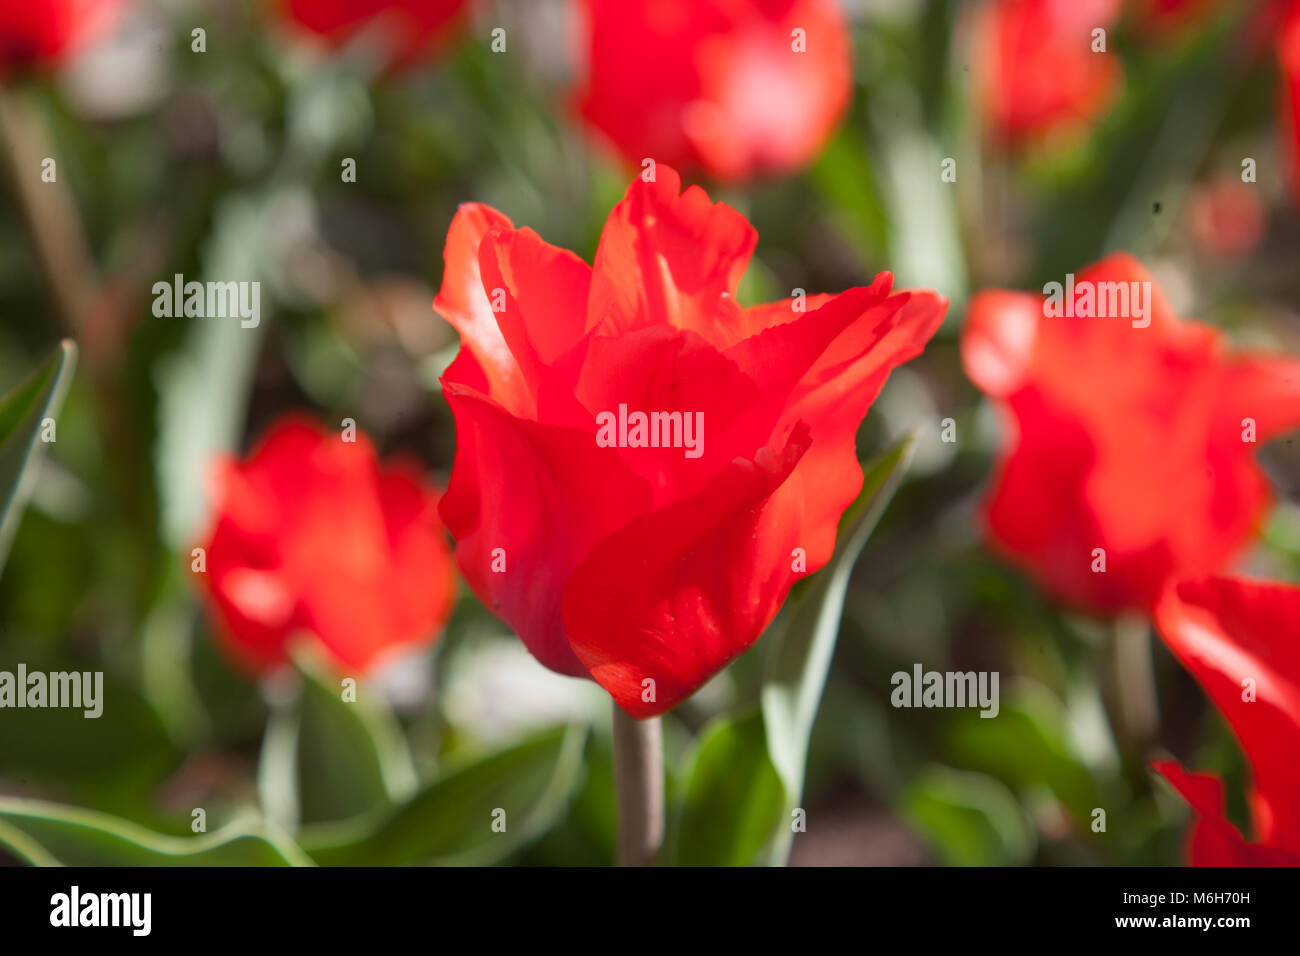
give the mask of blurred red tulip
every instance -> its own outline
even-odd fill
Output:
[[[342,46],[364,31],[372,32],[390,54],[390,67],[401,68],[415,64],[435,50],[454,28],[474,0],[283,0],[285,13],[299,27],[323,39],[332,47]]]
[[[583,40],[588,60],[577,106],[584,118],[636,166],[647,158],[678,167],[700,167],[720,179],[734,181],[767,172],[786,172],[805,165],[819,153],[851,97],[850,43],[847,26],[834,0],[583,0],[587,32]]]
[[[458,544],[457,560],[472,589],[513,628],[540,662],[561,673],[595,678],[627,713],[639,718],[666,712],[753,644],[777,612],[794,580],[830,559],[840,515],[862,486],[854,433],[892,368],[918,354],[942,321],[947,302],[932,292],[891,292],[892,276],[881,272],[871,287],[742,309],[734,294],[758,238],[743,216],[692,186],[681,194],[678,174],[660,164],[656,182],[635,181],[608,218],[592,267],[483,205],[463,205],[449,229],[443,285],[434,307],[462,333],[462,349],[442,380],[456,420],[458,443],[451,483],[439,509]]]
[[[1046,316],[1044,295],[1001,291],[981,292],[972,299],[962,341],[963,362],[970,379],[1008,414],[1015,426],[1002,456],[987,513],[988,532],[995,546],[1058,598],[1102,614],[1151,608],[1167,578],[1213,573],[1223,568],[1250,540],[1271,499],[1271,491],[1253,456],[1256,445],[1300,424],[1300,360],[1277,356],[1230,354],[1220,333],[1208,325],[1179,321],[1140,263],[1119,253],[1086,270],[1073,283],[1076,295],[1090,294],[1111,317]],[[1139,325],[1135,305],[1150,295]],[[1129,309],[1115,309],[1121,295]]]
[[[235,661],[256,673],[286,660],[289,640],[303,632],[315,637],[341,671],[369,672],[392,650],[434,642],[448,616],[456,588],[451,556],[436,513],[438,498],[415,467],[403,463],[381,467],[369,439],[359,433],[352,442],[307,420],[290,417],[275,422],[246,461],[221,460],[215,472],[213,529],[206,543],[206,573],[196,575],[206,589],[218,633]]]
[[[0,6],[0,74],[22,69],[50,67],[61,63],[110,29],[128,0],[11,0]]]
[[[1211,774],[1189,774],[1173,761],[1154,764],[1199,815],[1189,837],[1188,858],[1192,865],[1300,865],[1300,721],[1300,587],[1230,578],[1181,581],[1170,586],[1157,606],[1156,623],[1168,646],[1201,684],[1230,725],[1253,769],[1253,790],[1249,803],[1256,842],[1248,843],[1224,815],[1224,784]]]
[[[1119,19],[1123,0],[989,0],[975,14],[974,38],[977,76],[987,124],[994,139],[1013,147],[1055,136],[1074,135],[1090,126],[1112,103],[1124,79],[1118,56],[1110,49],[1110,31]],[[1105,30],[1105,52],[1094,52],[1094,30]]]

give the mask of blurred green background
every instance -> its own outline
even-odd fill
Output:
[[[315,55],[286,34],[259,2],[230,2],[142,4],[112,41],[60,74],[6,87],[6,115],[36,119],[82,221],[101,283],[81,344],[81,360],[0,581],[0,670],[104,670],[107,702],[100,720],[60,711],[0,711],[0,796],[39,798],[111,814],[161,833],[188,837],[201,807],[210,833],[233,821],[266,818],[329,862],[487,862],[602,865],[612,859],[614,815],[607,699],[594,686],[545,672],[466,591],[441,642],[377,678],[360,712],[340,710],[329,681],[304,662],[302,688],[249,683],[218,655],[185,569],[206,515],[202,469],[217,449],[245,449],[285,409],[312,409],[327,423],[353,416],[383,452],[414,452],[445,482],[455,449],[453,423],[435,380],[455,352],[456,336],[431,310],[446,230],[458,202],[483,201],[590,261],[602,223],[633,173],[594,148],[562,108],[573,54],[562,1],[486,3],[438,59],[396,75],[376,76],[348,58]],[[955,342],[969,291],[990,286],[1034,288],[1122,247],[1146,261],[1181,314],[1227,327],[1236,339],[1300,351],[1300,217],[1278,169],[1275,62],[1239,42],[1247,3],[1158,41],[1123,28],[1113,37],[1128,76],[1118,101],[1079,142],[1007,155],[982,140],[963,2],[850,3],[856,90],[847,120],[807,171],[740,187],[700,183],[752,220],[761,239],[740,294],[745,303],[866,284],[881,269],[952,298],[948,321],[923,356],[894,374],[858,437],[864,460],[916,427],[916,459],[855,569],[813,741],[793,864],[1177,864],[1186,813],[1110,720],[1121,686],[1104,626],[1063,612],[983,548],[978,509],[1000,429],[962,372]],[[712,723],[758,705],[763,642],[666,719],[674,852],[684,862],[749,862],[755,838],[725,836],[707,821],[764,812],[756,776],[726,755],[749,725]],[[0,191],[0,392],[17,384],[66,333],[10,188]],[[1233,739],[1193,682],[1154,641],[1160,749],[1227,775],[1233,817],[1244,822],[1242,762]],[[261,280],[261,327],[151,315],[151,285],[174,274]],[[1237,176],[1243,156],[1258,158],[1263,230],[1250,254],[1233,258],[1207,245],[1192,219],[1208,183]],[[928,669],[1000,671],[1002,712],[891,709],[889,675],[919,662]],[[1300,508],[1282,500],[1248,569],[1287,580],[1300,573]],[[508,799],[528,812],[507,842],[466,836],[467,824]],[[354,839],[336,822],[415,793],[391,827]],[[1286,439],[1260,455],[1281,488],[1300,489],[1300,455]],[[514,39],[507,56],[489,51],[492,26]],[[943,157],[957,158],[956,184],[937,175]],[[207,29],[207,53],[191,52],[193,27]],[[343,159],[356,159],[357,182],[341,182]],[[956,421],[957,442],[939,440],[944,418]],[[1106,810],[1106,832],[1093,832],[1094,808]]]

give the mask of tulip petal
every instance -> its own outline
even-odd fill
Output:
[[[626,527],[604,540],[569,578],[563,600],[564,625],[574,653],[625,712],[640,719],[668,711],[755,642],[780,607],[793,580],[790,551],[797,545],[802,518],[799,495],[775,496],[809,446],[808,430],[801,426],[780,453],[765,449],[752,460],[737,459],[696,497],[638,517]]]
[[[816,311],[836,296],[824,293],[803,296],[801,299],[789,298],[744,308],[742,319],[736,323],[734,338],[718,342],[719,348],[725,349],[739,341],[757,334],[769,328],[797,320],[800,316]]]
[[[533,411],[534,403],[518,364],[499,326],[483,281],[480,268],[480,248],[487,234],[514,228],[509,219],[490,207],[477,203],[462,204],[451,223],[444,251],[444,273],[441,287],[432,307],[460,333],[464,347],[473,354],[488,383],[488,395],[516,414],[525,414]]]
[[[661,164],[683,165],[693,161],[691,146],[683,128],[684,106],[697,98],[699,84],[695,66],[696,46],[701,36],[720,25],[707,4],[694,0],[585,0],[575,5],[582,21],[586,71],[575,97],[575,107],[600,137],[634,163],[651,156]],[[686,6],[694,2],[694,13]]]
[[[32,3],[7,3],[0,10],[0,73],[33,66],[48,67],[67,62],[83,49],[110,33],[121,18],[127,0],[46,0]]]
[[[417,465],[399,462],[385,469],[379,476],[379,494],[393,567],[400,569],[390,577],[391,590],[387,602],[392,633],[408,635],[413,639],[422,636],[431,621],[445,621],[452,610],[457,586],[456,576],[437,510],[440,496],[427,490]]]
[[[571,355],[584,337],[585,312],[592,270],[575,254],[547,244],[530,229],[516,230],[494,230],[485,237],[479,248],[480,279],[495,305],[494,316],[501,333],[532,394],[538,419],[586,428],[592,417],[583,411],[572,395],[584,350]]]
[[[1300,763],[1295,758],[1300,748],[1300,588],[1231,578],[1182,581],[1169,587],[1156,608],[1156,621],[1168,646],[1204,688],[1233,729],[1253,767],[1255,788],[1254,811],[1260,840],[1300,854]]]
[[[1241,442],[1247,418],[1255,422],[1257,442],[1267,441],[1300,427],[1300,359],[1269,355],[1242,355],[1233,360],[1225,370],[1221,392],[1227,420],[1224,429],[1227,442]]]
[[[715,178],[735,180],[766,172],[785,172],[814,158],[844,111],[852,92],[849,30],[836,0],[585,0],[578,4],[584,70],[575,105],[590,127],[634,165],[648,158],[678,166],[703,166]]]
[[[681,444],[661,443],[659,447],[626,447],[619,450],[626,464],[654,487],[656,508],[693,495],[738,457],[748,458],[767,443],[784,407],[784,396],[775,390],[763,394],[733,361],[722,355],[698,334],[663,325],[629,332],[617,337],[599,336],[592,339],[578,388],[578,397],[592,413],[618,416],[623,405],[627,414],[680,413],[683,418]],[[689,458],[684,438],[687,415],[692,425],[701,425],[692,436],[700,455]]]
[[[704,190],[692,185],[683,192],[678,172],[662,164],[657,167],[655,181],[634,180],[622,201],[614,208],[602,232],[594,263],[586,327],[599,335],[614,335],[663,323],[693,331],[712,342],[717,304],[722,294],[734,294],[755,246],[758,235],[742,215],[724,203],[712,203]]]
[[[961,341],[961,356],[966,374],[981,391],[992,397],[1004,397],[1016,391],[1025,379],[1033,363],[1039,322],[1042,317],[1042,299],[1032,294],[995,290],[977,293],[971,300]]]
[[[852,89],[848,35],[835,0],[805,0],[799,3],[768,7],[769,16],[748,18],[728,34],[711,36],[700,42],[698,56],[702,102],[707,105],[687,113],[686,133],[707,168],[721,179],[740,180],[763,171],[796,169],[815,157],[847,105]],[[805,45],[803,52],[793,49],[794,30],[799,30]]]
[[[933,293],[907,292],[891,295],[893,276],[883,271],[870,288],[854,289],[826,299],[820,307],[787,323],[772,326],[728,349],[726,354],[767,391],[778,395],[783,415],[773,434],[772,443],[781,442],[798,420],[810,423],[813,443],[791,479],[808,489],[806,532],[800,544],[806,552],[809,572],[817,570],[831,557],[839,515],[857,495],[863,479],[855,448],[857,430],[892,369],[919,354],[942,322],[948,302]]]
[[[468,584],[486,605],[511,625],[535,657],[550,669],[578,677],[587,673],[567,642],[559,606],[565,580],[601,540],[648,508],[650,487],[630,471],[615,448],[599,448],[592,432],[519,419],[485,396],[452,384],[446,395],[456,420],[458,447],[451,481],[438,510],[457,543],[457,561]]]
[[[216,635],[226,653],[247,670],[256,673],[285,659],[288,631],[292,624],[296,603],[279,574],[273,571],[237,566],[226,567],[223,562],[215,562],[209,572],[207,598],[218,622]],[[237,554],[238,544],[225,529],[218,529],[207,546],[210,554]]]
[[[1187,858],[1193,866],[1242,866],[1261,865],[1254,851],[1261,848],[1249,845],[1237,829],[1224,816],[1225,799],[1223,782],[1213,774],[1189,773],[1174,761],[1153,763],[1153,768],[1163,776],[1183,798],[1197,815],[1187,840]]]
[[[893,370],[920,354],[941,325],[947,311],[947,300],[929,291],[896,293],[862,311],[832,342],[804,376],[789,401],[782,425],[786,427],[797,421],[810,422],[812,443],[792,475],[808,489],[805,511],[805,530],[801,539],[810,572],[819,568],[832,556],[839,517],[861,490],[863,477],[856,449],[856,436],[862,421]]]
[[[506,340],[520,365],[552,364],[581,339],[585,331],[585,314],[591,282],[592,269],[574,253],[547,243],[531,229],[505,229],[490,232],[479,247],[479,260],[484,289],[502,288],[508,303],[514,306],[497,312],[497,321]]]
[[[1110,105],[1121,83],[1123,70],[1115,53],[1093,52],[1092,30],[1110,27],[1119,16],[1122,0],[991,0],[976,10],[974,45],[980,54],[979,79],[985,111],[994,137],[1014,146],[1055,135],[1074,135],[1087,127]]]
[[[888,297],[892,282],[892,274],[882,271],[871,286],[852,289],[826,299],[818,308],[787,321],[762,330],[730,346],[722,353],[735,362],[760,387],[783,379],[792,387],[807,375],[815,363],[834,364],[834,359],[822,360],[827,350],[849,326]]]

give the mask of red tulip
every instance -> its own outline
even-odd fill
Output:
[[[362,32],[369,32],[382,41],[390,55],[390,64],[396,68],[412,65],[437,48],[452,30],[473,0],[283,0],[285,13],[299,27],[323,39],[333,47],[342,46]]]
[[[758,238],[743,216],[692,186],[681,194],[678,174],[660,164],[656,182],[634,181],[604,227],[593,267],[484,205],[462,205],[448,232],[444,281],[434,307],[461,332],[462,350],[442,379],[457,426],[458,444],[450,485],[439,509],[457,543],[457,561],[474,592],[512,626],[537,659],[557,672],[595,678],[632,717],[650,717],[673,707],[752,644],[776,613],[801,569],[818,570],[832,554],[838,518],[863,484],[853,440],[858,426],[891,369],[919,353],[941,322],[947,303],[933,292],[891,292],[892,276],[881,272],[871,287],[797,300],[741,308],[734,294]]]
[[[215,468],[215,520],[206,544],[206,573],[200,574],[221,639],[236,661],[256,673],[286,661],[289,641],[301,633],[313,635],[342,671],[368,673],[391,651],[433,642],[448,617],[456,587],[450,553],[436,514],[438,496],[412,464],[380,465],[372,446],[364,434],[346,442],[342,433],[325,431],[312,422],[290,417],[275,423],[246,461],[221,460]]]
[[[1270,489],[1253,456],[1257,444],[1300,424],[1300,360],[1256,354],[1230,354],[1220,333],[1205,324],[1179,321],[1138,261],[1119,253],[1084,271],[1074,284],[1077,295],[1101,290],[1110,318],[1046,317],[1044,295],[998,291],[979,293],[971,303],[961,347],[967,375],[1014,421],[1013,435],[1003,453],[987,513],[988,532],[995,546],[1052,593],[1070,603],[1100,613],[1150,609],[1167,578],[1218,572],[1249,542],[1270,501]],[[1126,283],[1135,304],[1150,289],[1145,318],[1116,313],[1109,283]]]
[[[990,0],[976,13],[973,37],[978,81],[990,135],[1012,147],[1051,137],[1075,134],[1090,126],[1110,105],[1122,84],[1123,70],[1112,48],[1109,32],[1119,18],[1123,0]],[[1094,30],[1107,30],[1105,52],[1094,52]]]
[[[1224,816],[1223,783],[1211,774],[1188,774],[1176,762],[1154,764],[1199,815],[1189,839],[1189,861],[1194,865],[1300,865],[1300,711],[1300,587],[1230,578],[1183,581],[1170,586],[1157,606],[1157,625],[1168,646],[1200,683],[1231,726],[1254,771],[1250,810],[1256,841],[1249,844]]]
[[[677,167],[701,167],[722,180],[742,180],[757,173],[790,171],[804,165],[817,155],[844,111],[851,94],[849,35],[835,0],[583,0],[587,31],[582,40],[589,60],[577,104],[582,116],[636,166],[646,158]]]
[[[60,64],[111,27],[127,0],[13,0],[0,6],[0,73],[34,67],[47,67]]]

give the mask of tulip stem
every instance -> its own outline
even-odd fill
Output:
[[[1145,766],[1146,752],[1156,738],[1158,717],[1153,665],[1150,626],[1146,618],[1135,615],[1123,615],[1116,620],[1111,640],[1111,674],[1115,696],[1115,710],[1125,749],[1130,757]]]
[[[617,797],[617,861],[620,866],[653,866],[664,834],[664,790],[662,724],[659,717],[639,721],[628,715],[615,703],[613,709],[614,772]]]
[[[51,182],[43,182],[44,161],[56,155],[39,112],[21,91],[0,90],[0,163],[7,171],[15,205],[29,236],[36,261],[48,288],[63,335],[81,337],[88,307],[93,300],[98,283],[82,225],[64,179],[56,178]],[[65,169],[54,174],[66,176],[70,173]]]

